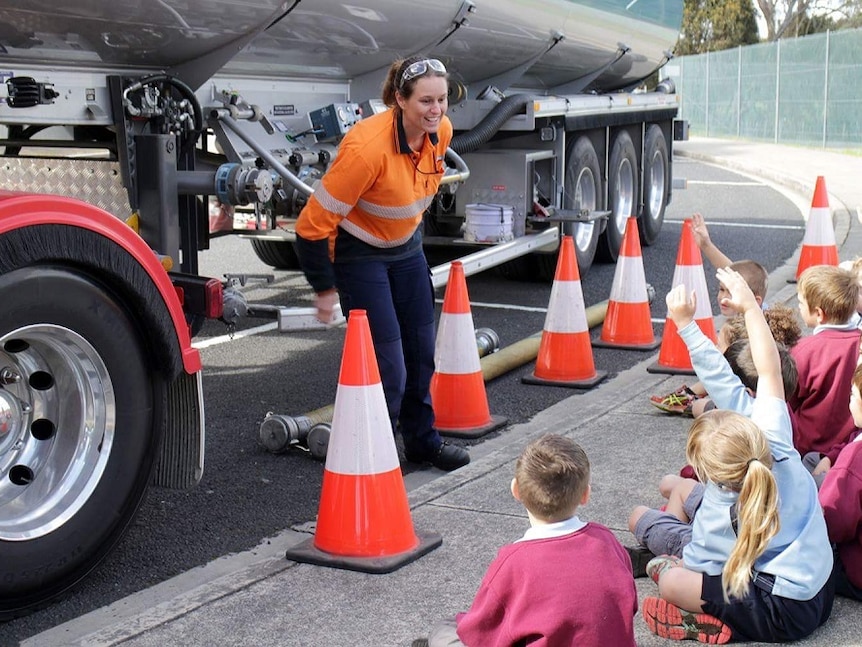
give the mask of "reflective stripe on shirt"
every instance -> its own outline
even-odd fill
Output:
[[[375,204],[366,200],[362,199],[358,201],[357,207],[371,215],[382,218],[394,220],[401,219],[410,219],[422,214],[431,203],[434,196],[426,196],[408,205],[400,206],[392,206]]]
[[[347,220],[343,220],[338,226],[348,232],[356,238],[370,245],[380,248],[392,248],[397,247],[406,243],[414,236],[415,230],[403,237],[392,240],[387,240],[376,237],[371,234],[364,229]]]
[[[326,210],[344,217],[351,211],[352,207],[348,204],[338,200],[329,193],[321,182],[315,190],[314,197],[319,203]]]

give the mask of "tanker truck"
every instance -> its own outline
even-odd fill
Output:
[[[450,77],[449,115],[456,129],[440,191],[425,215],[426,245],[457,245],[510,278],[552,279],[560,234],[573,235],[582,275],[597,258],[615,261],[628,217],[637,217],[643,244],[657,240],[671,193],[672,143],[686,131],[676,119],[677,98],[668,80],[647,91],[644,84],[671,56],[682,18],[682,0],[442,0],[432,3],[368,0],[359,5],[330,0],[78,0],[0,0],[0,422],[0,620],[46,605],[85,578],[125,533],[149,485],[184,488],[199,482],[204,465],[204,417],[200,355],[190,342],[206,318],[232,319],[237,310],[225,308],[225,280],[199,276],[197,255],[210,246],[210,206],[249,211],[255,230],[243,230],[258,256],[273,267],[296,267],[292,223],[336,155],[340,139],[361,117],[384,109],[377,97],[392,60],[418,53],[444,62]]]

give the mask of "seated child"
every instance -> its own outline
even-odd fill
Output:
[[[862,601],[862,505],[862,436],[858,436],[855,440],[844,447],[839,454],[833,467],[826,473],[819,491],[819,498],[825,518],[829,537],[836,549],[833,576],[837,594]],[[862,427],[862,366],[857,366],[853,375],[849,408],[857,427]]]
[[[512,495],[526,507],[531,527],[522,539],[501,549],[487,571],[469,611],[458,614],[454,620],[437,623],[429,638],[430,647],[466,645],[472,647],[522,645],[526,644],[635,646],[634,622],[638,601],[629,558],[622,546],[608,528],[594,522],[583,522],[576,515],[578,507],[588,502],[590,493],[590,466],[584,450],[571,440],[560,435],[548,434],[528,444],[517,461],[511,487]]]
[[[729,410],[709,411],[692,423],[685,454],[704,485],[703,501],[693,521],[691,541],[683,548],[683,559],[661,555],[650,562],[647,569],[659,587],[659,596],[645,599],[642,613],[650,630],[662,637],[722,644],[732,640],[775,642],[793,641],[806,637],[829,618],[834,592],[830,582],[832,555],[814,484],[794,449],[778,350],[754,295],[739,273],[723,268],[716,274],[730,291],[726,304],[745,314],[753,360],[759,378],[751,419]],[[694,358],[711,343],[696,327],[683,285],[668,294],[668,306]],[[707,376],[727,376],[731,370],[725,361],[697,373],[712,393],[714,384]]]
[[[859,300],[859,282],[853,273],[834,266],[818,265],[807,268],[800,276],[797,285],[797,296],[802,320],[808,326],[814,328],[813,334],[802,338],[791,351],[797,364],[799,380],[796,392],[789,401],[793,425],[794,445],[810,466],[816,466],[813,471],[819,474],[835,461],[840,450],[856,436],[856,426],[845,404],[849,401],[853,374],[858,361],[860,345],[860,331],[857,325],[856,307]]]
[[[650,403],[665,412],[693,416],[696,401],[706,396],[707,392],[701,383],[696,383],[690,387],[684,384],[676,390],[664,396],[651,396]],[[763,266],[752,260],[737,261],[726,266],[742,274],[756,297],[761,306],[767,293],[768,279],[768,274]],[[717,297],[720,312],[724,316],[730,318],[734,313],[723,305],[723,300],[727,295],[726,289],[720,282]],[[727,334],[725,329],[728,325],[726,321],[719,331],[718,336],[719,347],[723,351],[725,347]],[[705,231],[705,222],[701,226]],[[699,409],[696,413],[701,413],[703,409]],[[701,403],[701,408],[706,403]]]

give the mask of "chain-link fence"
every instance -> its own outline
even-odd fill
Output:
[[[846,149],[862,149],[862,28],[821,34],[674,59],[662,71],[674,80],[681,99],[680,117],[689,121],[692,135],[738,138]]]

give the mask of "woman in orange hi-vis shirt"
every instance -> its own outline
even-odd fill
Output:
[[[390,109],[357,122],[342,140],[337,156],[300,215],[296,225],[296,249],[305,276],[317,294],[318,319],[329,323],[337,298],[344,313],[361,308],[367,312],[393,430],[399,421],[407,460],[418,463],[429,463],[448,472],[469,463],[469,455],[463,448],[443,442],[435,428],[429,390],[434,368],[435,330],[433,290],[428,264],[423,253],[421,227],[423,215],[435,196],[444,171],[443,159],[453,134],[452,124],[445,115],[448,105],[448,79],[445,67],[439,60],[414,56],[391,64],[381,98]]]

